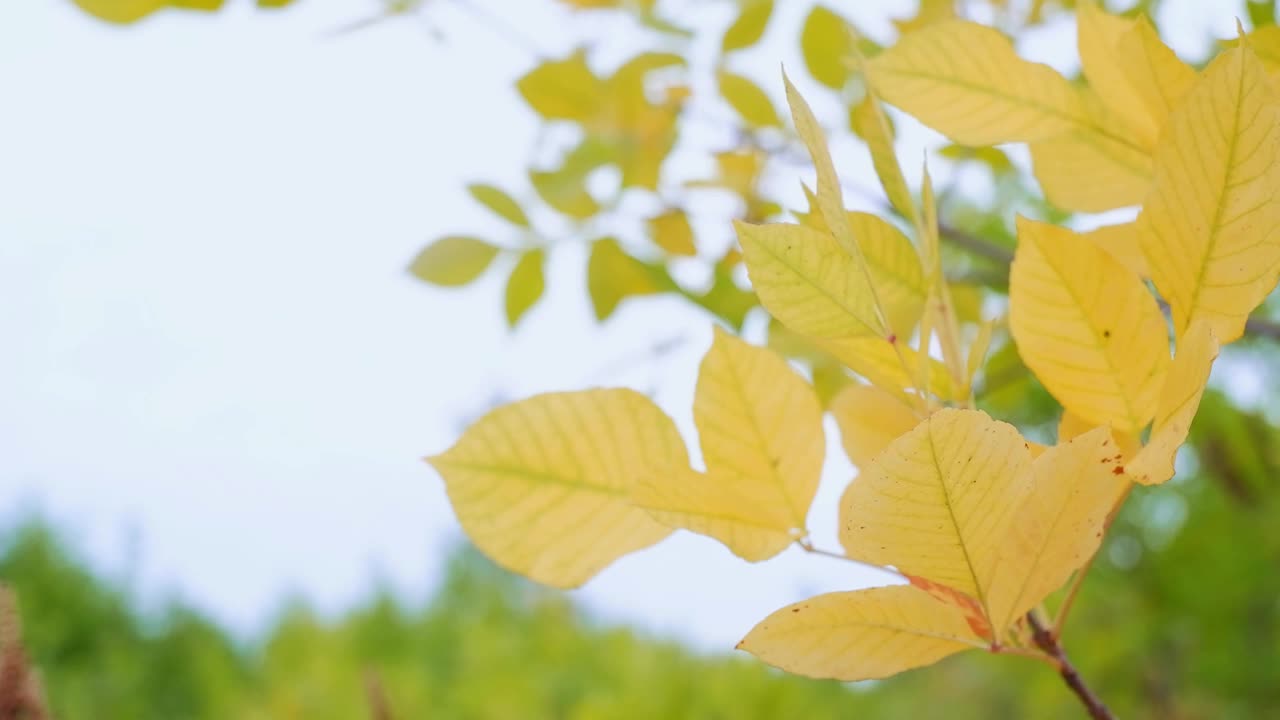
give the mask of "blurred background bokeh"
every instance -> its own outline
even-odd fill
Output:
[[[694,369],[717,321],[793,356],[825,394],[851,379],[770,324],[748,289],[732,243],[731,220],[777,218],[806,207],[799,183],[813,177],[782,110],[779,65],[785,66],[829,130],[850,207],[888,214],[856,126],[862,83],[844,62],[844,18],[862,31],[867,54],[906,30],[955,12],[1013,33],[1023,55],[1078,77],[1072,3],[1064,0],[796,0],[258,0],[55,0],[0,5],[0,583],[14,589],[27,653],[53,718],[594,718],[1079,717],[1080,710],[1054,675],[1035,663],[970,653],[887,681],[849,685],[782,676],[730,648],[768,612],[814,592],[871,585],[876,575],[791,551],[758,566],[742,564],[717,544],[682,533],[609,569],[581,590],[551,593],[502,572],[465,544],[438,479],[420,458],[448,447],[463,426],[497,403],[546,390],[625,384],[651,394],[688,432]],[[1280,305],[1273,296],[1246,338],[1224,351],[1173,483],[1135,493],[1104,547],[1071,621],[1068,651],[1122,718],[1261,718],[1280,714],[1280,403]],[[927,150],[962,312],[1001,313],[1015,212],[1086,228],[1133,217],[1133,211],[1074,217],[1044,200],[1024,147],[977,150],[957,146],[897,114],[898,150],[914,187]],[[1264,49],[1280,47],[1273,2],[1110,1],[1110,10],[1150,13],[1168,44],[1199,67],[1245,22]],[[1059,410],[1002,337],[982,379],[986,408],[1051,441]],[[816,536],[835,545],[835,500],[853,473],[830,429],[829,461],[811,523]],[[446,248],[452,265],[423,262]]]

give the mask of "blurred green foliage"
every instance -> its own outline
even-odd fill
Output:
[[[384,703],[392,718],[547,719],[644,718],[906,718],[1079,717],[1081,710],[1054,674],[1033,661],[970,653],[885,681],[848,686],[782,675],[746,657],[695,654],[677,645],[588,620],[563,597],[501,571],[468,547],[457,551],[431,600],[411,607],[384,591],[340,618],[326,621],[302,606],[289,608],[263,638],[242,642],[181,603],[147,613],[127,591],[90,573],[43,524],[32,523],[7,533],[0,551],[0,579],[18,592],[29,653],[41,674],[55,717],[64,720],[240,718],[379,719],[373,708]],[[1099,557],[1071,623],[1069,649],[1077,665],[1121,718],[1268,718],[1280,704],[1280,533],[1277,479],[1280,475],[1280,432],[1257,415],[1243,414],[1221,394],[1207,394],[1181,478],[1162,487],[1136,490]]]

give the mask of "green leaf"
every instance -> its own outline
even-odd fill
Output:
[[[627,254],[614,238],[602,238],[593,243],[588,265],[588,290],[597,320],[603,321],[610,317],[623,300],[630,297],[657,293],[669,288],[660,283],[653,268]]]
[[[851,72],[844,59],[851,53],[851,38],[846,28],[847,21],[831,10],[823,6],[815,6],[806,19],[801,34],[801,48],[805,63],[811,75],[820,83],[834,89],[841,89],[847,81]]]
[[[738,17],[728,29],[723,37],[721,52],[725,53],[749,47],[758,42],[764,33],[774,8],[774,0],[742,0],[742,8]]]
[[[566,155],[561,167],[557,170],[545,171],[530,170],[529,179],[541,199],[554,209],[570,217],[580,220],[588,218],[599,212],[599,205],[586,189],[586,177],[595,169],[610,162],[611,156],[608,148],[588,138]]]
[[[530,227],[529,219],[518,203],[507,193],[496,186],[480,183],[468,184],[468,191],[474,199],[501,217],[518,226],[526,229]]]
[[[462,286],[471,282],[484,272],[498,252],[498,248],[477,238],[464,236],[448,236],[439,239],[427,246],[415,259],[409,268],[411,273],[425,282],[444,287]]]
[[[721,69],[717,74],[719,89],[722,96],[749,125],[756,127],[777,127],[781,125],[780,119],[772,102],[766,93],[751,79]]]
[[[533,249],[523,254],[513,269],[507,283],[505,294],[505,308],[508,327],[514,328],[527,311],[539,300],[545,289],[544,267],[545,253],[543,249]]]

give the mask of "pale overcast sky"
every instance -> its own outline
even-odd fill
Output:
[[[53,519],[98,569],[129,581],[149,603],[174,593],[246,633],[263,626],[291,592],[330,612],[350,606],[382,578],[415,599],[429,591],[459,531],[437,477],[419,458],[446,448],[464,425],[496,399],[607,383],[648,390],[688,431],[693,374],[710,337],[710,321],[675,301],[640,301],[602,329],[589,317],[580,250],[561,252],[551,268],[549,295],[514,336],[503,330],[500,273],[460,293],[426,288],[403,272],[408,261],[432,236],[473,231],[499,239],[504,227],[466,199],[464,183],[486,179],[528,193],[521,176],[538,126],[511,86],[532,61],[528,51],[442,0],[431,20],[400,20],[334,39],[329,31],[375,12],[373,1],[302,0],[286,11],[262,14],[243,1],[214,16],[170,12],[128,29],[98,23],[62,0],[0,4],[0,308],[0,517],[10,522],[35,510]],[[728,648],[763,615],[808,593],[869,583],[856,568],[795,553],[753,567],[739,562],[714,541],[678,534],[654,549],[621,561],[574,595],[603,617],[682,636],[704,647]],[[501,13],[549,54],[566,51],[587,31],[610,40],[618,24],[573,25],[551,0],[471,0]],[[1199,59],[1212,35],[1230,36],[1234,22],[1218,2],[1170,2],[1166,10],[1174,48]],[[799,68],[789,33],[809,2],[789,4],[766,43],[744,63],[769,79],[780,61]],[[810,523],[823,541],[834,546],[835,500],[852,472],[830,435],[831,463]],[[1062,68],[1074,66],[1070,25],[1043,31],[1025,51]],[[829,2],[877,33],[914,2]],[[841,153],[844,172],[871,184],[863,156],[851,144]],[[729,21],[728,4],[699,3],[696,20],[708,27]],[[645,353],[655,342],[679,337],[687,342],[655,363]],[[931,134],[908,129],[903,155],[917,158]]]

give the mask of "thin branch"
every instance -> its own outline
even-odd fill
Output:
[[[1067,657],[1057,638],[1053,634],[1033,611],[1027,615],[1027,620],[1033,631],[1033,638],[1037,646],[1056,662],[1060,674],[1066,684],[1079,699],[1093,720],[1115,720],[1114,716],[1098,696],[1089,688]]]
[[[1280,323],[1275,322],[1259,317],[1251,317],[1247,319],[1245,326],[1245,332],[1248,336],[1280,341]]]
[[[939,223],[939,232],[941,236],[952,244],[973,254],[1003,265],[1009,265],[1013,260],[1013,252],[1008,248],[944,223]]]

